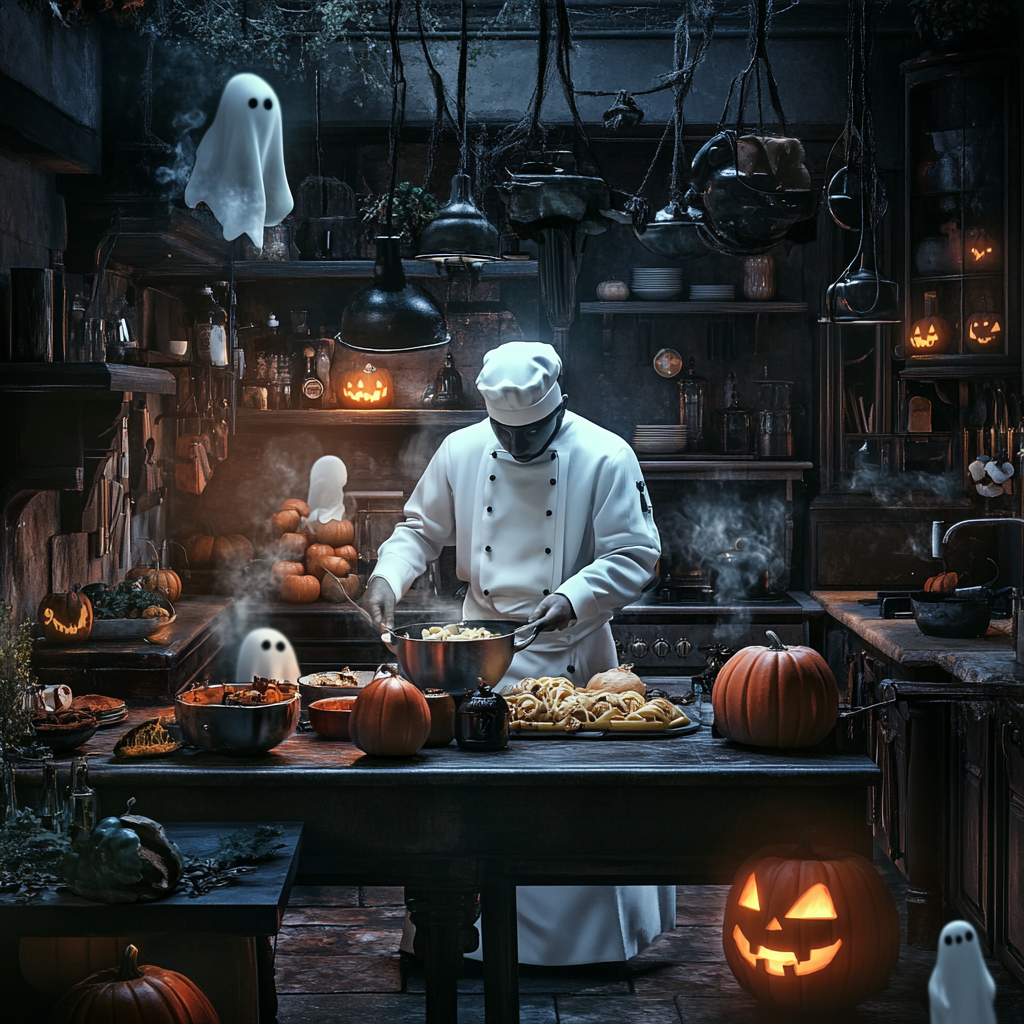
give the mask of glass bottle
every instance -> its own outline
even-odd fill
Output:
[[[57,767],[52,761],[43,764],[43,779],[42,790],[39,803],[36,809],[36,814],[40,821],[43,828],[50,831],[59,833],[62,829],[63,817],[57,782]]]
[[[210,365],[223,367],[228,365],[227,348],[227,317],[225,312],[215,300],[211,286],[206,286],[202,289],[194,321],[195,354],[198,361]]]
[[[316,373],[323,385],[324,389],[322,404],[326,409],[336,407],[330,383],[330,375],[331,359],[333,348],[333,342],[327,335],[325,325],[319,328],[316,362]]]
[[[73,786],[70,797],[69,831],[73,835],[82,829],[91,830],[99,820],[97,795],[90,785],[88,775],[88,761],[84,756],[74,759],[72,770],[73,774]]]
[[[307,345],[303,351],[306,363],[306,367],[301,384],[300,393],[300,407],[306,409],[317,409],[322,408],[322,399],[325,390],[323,382],[319,378],[314,362],[316,355],[316,350],[311,346]]]
[[[687,449],[692,450],[699,450],[704,438],[704,418],[707,394],[707,379],[696,373],[694,357],[690,357],[687,375],[680,379],[680,423],[687,428]]]
[[[4,758],[0,758],[0,796],[2,800],[0,804],[0,821],[6,822],[13,819],[19,809],[16,788],[16,770],[12,764]]]

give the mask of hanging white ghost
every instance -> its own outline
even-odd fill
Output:
[[[256,74],[244,73],[233,77],[224,88],[215,119],[197,148],[195,165],[185,191],[185,202],[191,208],[205,201],[222,226],[224,239],[232,240],[245,233],[259,250],[262,246],[264,226],[278,225],[294,206],[284,167],[281,110],[278,98],[272,87]]]
[[[996,991],[996,986],[984,963],[974,927],[966,921],[956,919],[945,926],[940,935],[937,959],[928,986],[931,1024],[997,1024],[993,1007]]]
[[[301,673],[295,651],[288,639],[280,632],[271,628],[258,628],[249,632],[240,645],[236,666],[234,683],[250,683],[255,676],[296,683]]]
[[[344,489],[347,483],[347,468],[344,462],[336,456],[328,455],[317,459],[311,470],[307,503],[311,510],[308,520],[312,524],[344,519]]]

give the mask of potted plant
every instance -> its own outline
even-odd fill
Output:
[[[379,235],[393,234],[402,236],[402,256],[414,256],[418,250],[419,237],[424,228],[436,218],[441,206],[433,194],[409,182],[403,182],[396,185],[393,202],[391,230],[387,225],[387,194],[369,195],[362,203],[362,220],[369,233],[368,246],[373,249],[373,238]]]
[[[27,620],[16,626],[12,620],[12,607],[8,604],[0,602],[0,820],[6,820],[13,810],[13,779],[10,764],[16,750],[23,745],[26,736],[32,732],[28,697],[36,682],[31,666],[32,638]]]

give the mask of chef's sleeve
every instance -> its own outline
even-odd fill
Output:
[[[444,547],[455,543],[455,511],[450,471],[449,447],[446,439],[432,458],[404,508],[405,519],[397,525],[391,537],[380,547],[378,560],[372,578],[381,577],[387,582],[398,598],[402,598],[415,579],[425,571],[428,563],[438,557]]]
[[[607,620],[624,606],[636,600],[652,577],[660,554],[660,539],[640,467],[632,450],[625,448],[611,456],[598,472],[592,493],[592,524],[594,544],[594,559],[563,582],[555,591],[570,599],[578,621],[600,618]]]

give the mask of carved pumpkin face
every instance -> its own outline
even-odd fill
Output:
[[[969,228],[964,235],[964,269],[967,273],[987,271],[997,268],[1000,263],[1000,253],[997,241],[982,228]]]
[[[90,635],[93,621],[93,612],[91,602],[86,595],[75,592],[61,594],[48,594],[40,604],[37,615],[38,620],[46,639],[57,644],[74,645],[87,640]]]
[[[1003,349],[1003,329],[1000,316],[995,313],[982,311],[974,314],[968,319],[966,340],[967,348],[974,352],[990,352]]]
[[[806,835],[796,847],[769,847],[755,853],[740,869],[728,895],[723,930],[723,944],[729,966],[742,986],[760,1000],[781,1009],[800,1012],[853,1006],[885,983],[898,957],[899,929],[895,905],[881,877],[869,862],[855,854],[832,850],[813,851]]]
[[[393,404],[394,396],[393,379],[387,370],[379,369],[368,363],[362,368],[354,368],[343,375],[338,394],[339,402],[343,407],[352,409],[371,408],[388,408]]]
[[[936,354],[946,352],[949,348],[952,335],[952,330],[949,322],[939,315],[930,315],[917,320],[911,327],[908,341],[910,349],[920,354]]]

